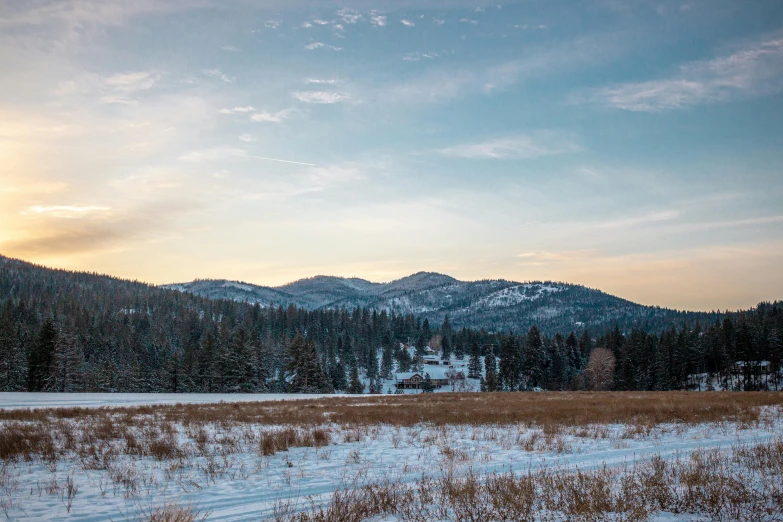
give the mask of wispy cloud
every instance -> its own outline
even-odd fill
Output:
[[[367,178],[364,170],[360,164],[348,162],[346,163],[334,164],[323,166],[309,165],[311,167],[277,182],[265,183],[263,191],[247,193],[242,198],[251,200],[266,199],[278,199],[282,197],[293,197],[322,192],[342,185],[359,182]]]
[[[681,66],[678,72],[670,78],[634,83],[628,83],[601,89],[592,96],[593,101],[610,106],[631,111],[653,112],[713,102],[723,102],[746,96],[754,96],[780,91],[783,84],[783,37],[776,37],[746,47],[728,55],[711,60],[691,62]]]
[[[403,56],[403,61],[411,61],[415,62],[419,61],[423,59],[433,59],[438,57],[440,53],[421,53],[423,52],[415,52],[409,53]]]
[[[325,44],[322,42],[311,42],[303,47],[308,50],[314,50],[318,49],[323,48],[329,49],[335,51],[341,51],[342,49],[341,47]]]
[[[107,76],[90,73],[81,75],[71,80],[58,83],[52,94],[63,97],[72,96],[83,96],[96,99],[103,104],[131,104],[136,103],[137,97],[145,91],[151,90],[164,74],[154,71],[133,71],[135,72],[119,73]]]
[[[283,21],[279,20],[267,20],[269,21],[265,22],[265,27],[268,28],[275,30],[279,28]]]
[[[293,98],[305,103],[312,104],[333,104],[347,101],[350,97],[346,94],[321,91],[297,91],[290,94]]]
[[[517,135],[495,139],[478,143],[464,144],[436,150],[442,155],[456,157],[474,159],[531,159],[546,156],[577,152],[582,150],[573,140],[553,132],[541,132],[533,135]]]
[[[634,228],[641,226],[665,222],[678,218],[681,214],[678,210],[666,210],[664,211],[657,211],[644,214],[597,222],[590,224],[590,228],[609,229]]]
[[[238,137],[239,140],[244,142],[248,143],[253,141],[253,138],[251,134],[246,133],[239,136]]]
[[[346,8],[343,8],[337,11],[337,15],[341,18],[344,23],[349,24],[354,24],[360,21],[364,18],[362,14],[354,10]]]
[[[311,84],[318,84],[331,85],[342,84],[343,80],[336,78],[326,78],[322,79],[316,78],[307,78],[304,83]]]
[[[108,211],[112,208],[103,206],[89,206],[67,205],[59,205],[55,206],[32,206],[24,213],[43,214],[58,218],[71,219],[82,215]]]
[[[220,114],[227,114],[232,115],[230,114],[246,113],[255,111],[255,108],[252,106],[238,106],[233,108],[224,108],[219,111]]]
[[[201,71],[205,76],[217,78],[224,82],[228,83],[232,83],[236,80],[234,77],[230,77],[225,74],[219,69],[205,69]]]
[[[526,80],[545,78],[549,75],[566,70],[579,70],[610,59],[623,51],[613,36],[595,38],[579,38],[556,45],[531,47],[526,52],[524,57],[487,66],[470,68],[466,67],[429,70],[425,71],[419,76],[394,84],[379,86],[373,94],[384,101],[414,104],[450,102],[472,94],[490,94],[508,89]]]
[[[415,26],[415,22],[412,21],[407,19],[403,19],[399,22],[403,25],[407,27],[411,27]]]
[[[371,24],[378,27],[382,27],[387,25],[387,17],[382,15],[372,15],[370,18]]]
[[[206,163],[224,160],[232,158],[238,158],[255,159],[283,163],[316,167],[311,163],[303,162],[281,158],[276,158],[252,154],[244,149],[232,147],[221,146],[208,149],[192,151],[180,156],[179,160],[191,163]]]
[[[291,116],[295,113],[295,109],[288,108],[272,113],[266,111],[254,113],[251,117],[251,121],[258,123],[280,123]]]
[[[239,49],[236,47],[232,45],[224,45],[222,46],[221,47],[221,51],[222,50],[230,52],[239,52]]]

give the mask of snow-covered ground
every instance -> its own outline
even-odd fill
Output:
[[[605,466],[623,466],[659,455],[665,458],[681,457],[694,450],[713,448],[729,449],[733,445],[768,441],[783,435],[783,422],[779,411],[770,409],[765,421],[752,426],[729,423],[691,425],[662,424],[645,433],[629,426],[617,425],[568,428],[557,434],[547,434],[540,428],[517,425],[395,427],[386,425],[355,428],[330,425],[332,443],[322,448],[295,448],[264,457],[246,432],[260,427],[210,425],[211,434],[218,440],[234,440],[231,444],[218,445],[187,458],[158,461],[151,458],[116,454],[103,469],[93,464],[92,458],[66,457],[53,466],[39,461],[9,463],[2,468],[0,499],[10,498],[19,503],[7,511],[10,520],[71,520],[86,521],[137,520],[140,514],[171,499],[209,514],[209,521],[271,520],[278,505],[291,502],[303,509],[327,500],[337,488],[352,488],[379,481],[411,482],[424,476],[436,476],[445,470],[454,473],[524,472],[546,466],[592,470]],[[79,488],[69,509],[63,490],[69,482]],[[183,444],[194,444],[181,426],[177,435]]]
[[[251,402],[308,399],[341,396],[334,394],[215,394],[189,393],[178,394],[170,393],[58,393],[0,392],[0,409],[45,408],[74,407],[107,407],[176,404],[201,404],[225,402]]]

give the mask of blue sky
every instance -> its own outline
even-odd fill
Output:
[[[694,309],[736,308],[783,297],[783,152],[783,4],[778,2],[690,1],[482,2],[252,1],[0,1],[0,246],[0,253],[61,267],[94,270],[159,283],[214,276],[271,285],[322,273],[386,281],[420,270],[436,270],[461,278],[551,279],[585,284],[643,303]]]

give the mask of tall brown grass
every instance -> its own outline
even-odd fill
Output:
[[[541,468],[522,474],[507,473],[482,476],[471,471],[459,476],[446,472],[437,477],[423,477],[413,482],[383,482],[354,489],[338,490],[325,505],[296,506],[289,503],[277,512],[276,522],[361,522],[389,517],[402,521],[448,520],[472,522],[567,520],[592,522],[607,521],[643,522],[662,512],[680,515],[684,520],[741,521],[783,521],[783,481],[780,472],[783,461],[783,441],[749,447],[739,447],[725,454],[716,450],[700,451],[669,462],[659,457],[646,462],[618,469],[605,467],[595,470]]]

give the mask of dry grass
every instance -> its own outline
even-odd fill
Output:
[[[438,478],[423,477],[415,482],[386,482],[337,491],[326,505],[300,508],[290,503],[280,503],[275,520],[281,522],[360,522],[392,516],[401,521],[452,520],[471,522],[558,520],[643,522],[662,512],[682,515],[683,519],[722,521],[783,521],[783,441],[749,447],[739,447],[730,452],[698,451],[687,457],[668,462],[658,457],[647,462],[620,469],[605,468],[588,471],[544,468],[519,475],[511,473],[480,476],[470,471],[460,477],[446,472]]]
[[[581,471],[542,469],[523,474],[477,475],[471,468],[492,459],[486,449],[474,452],[473,447],[564,453],[580,450],[577,438],[607,439],[626,445],[626,439],[645,439],[710,422],[715,429],[739,429],[779,425],[783,402],[782,393],[666,393],[535,393],[429,394],[408,396],[340,397],[301,401],[86,409],[86,408],[0,411],[0,512],[6,515],[21,510],[18,472],[33,463],[44,464],[52,479],[30,486],[30,495],[57,495],[67,510],[86,495],[73,480],[74,465],[84,471],[98,471],[100,493],[139,502],[171,487],[184,492],[194,492],[218,481],[246,479],[250,474],[264,475],[277,453],[303,447],[316,448],[315,458],[331,459],[333,444],[357,444],[341,456],[348,467],[366,473],[369,455],[363,448],[388,435],[392,447],[418,448],[419,455],[433,454],[440,478],[424,476],[415,483],[386,482],[337,492],[328,506],[280,505],[275,519],[286,522],[362,521],[389,515],[405,521],[446,520],[474,521],[513,520],[642,520],[660,510],[699,515],[712,520],[783,520],[783,442],[736,448],[730,455],[704,451],[674,462],[659,459],[631,468]],[[206,519],[199,511],[172,503],[143,512],[142,521],[189,522]],[[285,482],[308,473],[297,454],[283,454]],[[467,448],[460,440],[475,443]]]
[[[41,460],[51,469],[56,469],[59,457],[76,452],[88,469],[106,469],[117,455],[125,454],[165,461],[184,459],[194,455],[206,456],[217,445],[222,453],[237,453],[249,444],[262,455],[269,456],[293,447],[320,447],[332,442],[331,426],[339,426],[346,443],[359,441],[368,431],[382,425],[409,427],[419,425],[484,427],[516,425],[539,429],[516,441],[517,446],[529,451],[561,444],[563,432],[601,437],[598,426],[625,424],[625,438],[647,437],[659,424],[670,423],[689,425],[727,421],[750,427],[761,421],[762,406],[783,405],[783,393],[713,393],[673,392],[651,393],[501,393],[427,394],[403,396],[341,397],[297,401],[86,409],[78,408],[26,410],[0,410],[0,462]],[[241,435],[217,436],[244,425]]]
[[[295,401],[230,403],[100,408],[68,408],[24,410],[0,410],[0,421],[51,422],[60,419],[95,419],[94,435],[100,439],[115,438],[122,434],[122,424],[133,423],[134,419],[152,417],[164,421],[174,421],[184,424],[218,423],[268,425],[320,425],[327,421],[342,425],[362,425],[389,424],[400,426],[411,426],[421,423],[445,425],[473,425],[531,423],[542,425],[579,426],[598,424],[642,422],[653,424],[668,422],[702,423],[728,420],[744,422],[756,420],[758,406],[783,405],[783,392],[545,392],[541,393],[447,393],[394,396],[334,397]]]
[[[189,506],[183,506],[175,502],[169,502],[151,509],[148,513],[143,513],[141,519],[147,522],[197,522],[207,520],[208,514],[201,514],[199,510]]]

